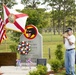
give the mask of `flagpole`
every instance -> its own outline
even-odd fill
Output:
[[[7,41],[5,39],[5,48],[6,50],[5,51],[7,52]],[[3,10],[3,8],[4,0],[0,0],[2,1],[2,13],[4,13]],[[4,19],[4,15],[3,16],[3,21]]]
[[[5,41],[6,51],[7,53],[7,44],[6,40]]]

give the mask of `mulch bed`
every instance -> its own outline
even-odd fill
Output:
[[[50,71],[46,73],[48,74],[47,75],[51,74],[55,74],[55,72],[54,71]]]
[[[55,73],[52,69],[52,71],[47,72],[47,75],[52,74],[56,74],[56,72]],[[60,69],[57,73],[63,71],[61,70],[65,70],[65,68],[61,68],[63,69]]]

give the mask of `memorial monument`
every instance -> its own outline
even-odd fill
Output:
[[[41,59],[43,56],[43,40],[42,36],[38,31],[38,30],[35,26],[31,25],[27,25],[29,26],[26,26],[26,35],[24,37],[23,33],[20,37],[20,42],[23,41],[25,41],[29,43],[30,45],[31,50],[30,51],[29,53],[24,55],[22,54],[20,54],[20,58],[22,63],[25,63],[27,61],[25,60],[32,59],[30,60],[34,63],[37,63],[37,59]]]

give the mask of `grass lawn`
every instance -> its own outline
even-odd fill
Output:
[[[51,56],[51,60],[53,58],[55,58],[55,54],[54,53],[56,49],[56,47],[58,44],[62,44],[63,46],[63,41],[62,43],[63,39],[62,36],[55,34],[57,35],[54,35],[50,33],[44,33],[42,34],[43,38],[43,57],[48,59],[48,50],[50,47],[51,53],[50,52]],[[9,45],[14,44],[16,44],[12,41],[11,40],[9,36],[11,35],[7,35],[8,37],[6,41],[3,41],[1,45],[0,46],[0,52],[11,52],[10,47],[9,49]],[[65,49],[64,50],[64,45],[63,48],[63,53]]]
[[[55,58],[55,54],[54,53],[58,44],[62,44],[63,48],[62,49],[64,54],[65,50],[63,43],[63,39],[62,36],[57,34],[55,35],[54,35],[51,33],[42,33],[43,39],[43,57],[47,59],[49,63],[49,58],[48,53],[49,47],[50,49],[51,59],[50,60],[54,59]],[[8,37],[8,38],[5,42],[4,40],[0,46],[0,52],[11,52],[10,47],[9,49],[9,45],[14,44],[14,42],[10,40],[10,37]],[[66,70],[64,70],[59,73],[54,74],[56,75],[64,75],[65,71]],[[10,35],[9,34],[9,36],[10,36]]]
[[[62,52],[65,52],[64,45],[63,44],[63,40],[62,36],[55,34],[57,35],[54,35],[50,33],[44,33],[42,34],[43,36],[43,57],[49,59],[48,53],[49,47],[50,49],[51,59],[54,59],[55,58],[55,54],[54,53],[58,44],[61,44],[63,46],[62,50],[64,51]]]
[[[63,54],[65,52],[64,43],[63,45],[63,40],[62,36],[57,34],[55,35],[54,35],[50,33],[45,33],[41,34],[43,35],[43,57],[48,59],[48,62],[53,59],[55,59],[55,51],[58,44],[60,44],[64,47],[62,48]],[[60,71],[61,72],[54,74],[57,75],[64,75],[65,74],[65,70],[64,70]],[[49,47],[50,49],[51,59],[49,59],[49,54],[48,56],[49,52],[48,54]]]

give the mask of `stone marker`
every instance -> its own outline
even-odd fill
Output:
[[[31,46],[31,51],[26,55],[20,55],[21,62],[23,63],[27,62],[25,61],[30,58],[33,63],[36,63],[38,61],[36,60],[43,57],[43,40],[42,35],[38,32],[37,36],[33,39],[29,39],[27,38],[22,34],[20,37],[20,43],[21,41],[25,41],[28,42]]]

